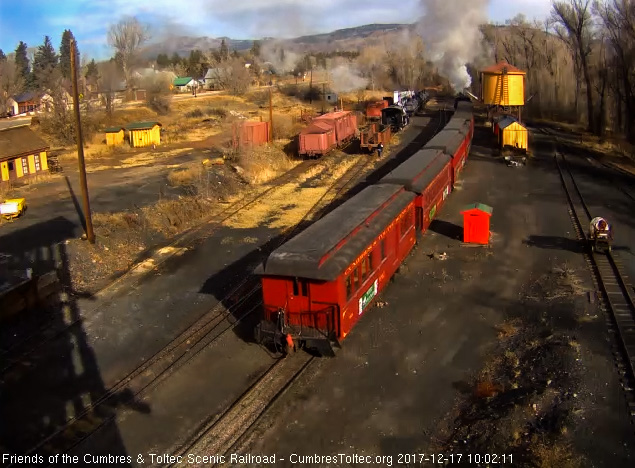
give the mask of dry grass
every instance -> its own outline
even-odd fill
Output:
[[[177,169],[170,172],[167,177],[168,181],[171,186],[188,186],[193,184],[200,179],[203,172],[204,168],[202,164],[191,164],[186,167]]]
[[[244,177],[250,184],[262,184],[268,182],[299,164],[299,161],[291,160],[278,145],[272,145],[267,144],[256,147],[244,149],[238,157],[238,164],[244,171]]]
[[[301,187],[302,181],[298,180],[278,187],[264,199],[251,206],[249,210],[225,221],[225,225],[235,228],[254,228],[260,226],[265,226],[276,229],[283,229],[296,225],[307,213],[327,192],[330,186],[354,164],[356,159],[347,159],[332,167],[325,169],[319,179],[319,185],[314,187]],[[324,199],[326,204],[330,200]]]

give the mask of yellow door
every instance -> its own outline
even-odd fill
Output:
[[[5,161],[1,163],[0,164],[0,170],[1,180],[4,181],[8,181],[9,179],[8,163]]]

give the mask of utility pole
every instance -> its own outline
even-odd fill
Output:
[[[272,90],[270,86],[269,89],[269,119],[270,117],[269,124],[270,122],[269,129],[269,141],[271,142],[273,139],[273,121],[272,100]]]
[[[313,84],[312,75],[313,69],[311,65],[310,76],[310,94],[309,92],[310,100],[311,105],[312,103],[312,82]]]
[[[78,73],[76,60],[77,54],[76,41],[73,39],[70,44],[71,48],[71,63],[72,85],[73,99],[77,138],[78,158],[80,182],[82,192],[84,215],[86,226],[86,235],[88,240],[91,244],[95,244],[95,236],[93,230],[92,219],[89,200],[87,183],[83,147],[83,138],[81,125],[78,88],[78,81],[77,77]]]
[[[323,83],[323,89],[322,112],[324,115],[325,111],[326,93],[325,88],[325,83]]]

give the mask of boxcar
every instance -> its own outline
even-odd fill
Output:
[[[337,146],[335,131],[328,123],[324,122],[314,121],[300,132],[298,139],[298,151],[300,156],[320,156],[326,154]]]
[[[401,186],[380,184],[368,187],[276,250],[255,272],[261,276],[263,299],[263,317],[256,330],[257,341],[274,343],[278,349],[290,344],[319,349],[324,354],[332,354],[334,348],[349,332],[375,297],[385,286],[416,242],[416,230],[414,224],[414,195]]]
[[[426,231],[430,223],[442,206],[452,189],[452,171],[451,158],[440,150],[422,149],[380,180],[381,183],[402,185],[408,190],[416,194],[415,205],[415,222],[418,232],[422,233]]]
[[[314,119],[313,123],[325,123],[331,126],[335,131],[335,136],[338,146],[340,146],[351,140],[356,135],[357,129],[357,116],[349,111],[338,111],[325,114]]]

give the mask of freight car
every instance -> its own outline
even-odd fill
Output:
[[[300,156],[309,157],[321,156],[326,154],[337,147],[342,147],[355,137],[358,132],[357,125],[357,120],[356,115],[348,111],[338,111],[325,114],[316,118],[304,129],[300,133],[298,137],[298,152]]]
[[[263,316],[256,330],[256,339],[262,343],[274,343],[278,350],[300,347],[316,348],[324,355],[331,355],[397,270],[416,242],[417,234],[423,233],[444,203],[456,180],[455,166],[460,159],[461,148],[469,148],[473,132],[469,130],[472,119],[468,116],[466,133],[455,130],[444,131],[451,142],[438,149],[429,144],[386,176],[376,185],[371,185],[276,250],[255,272],[261,276],[263,299]],[[460,135],[462,141],[455,142],[455,135]],[[456,118],[466,124],[464,115]]]

